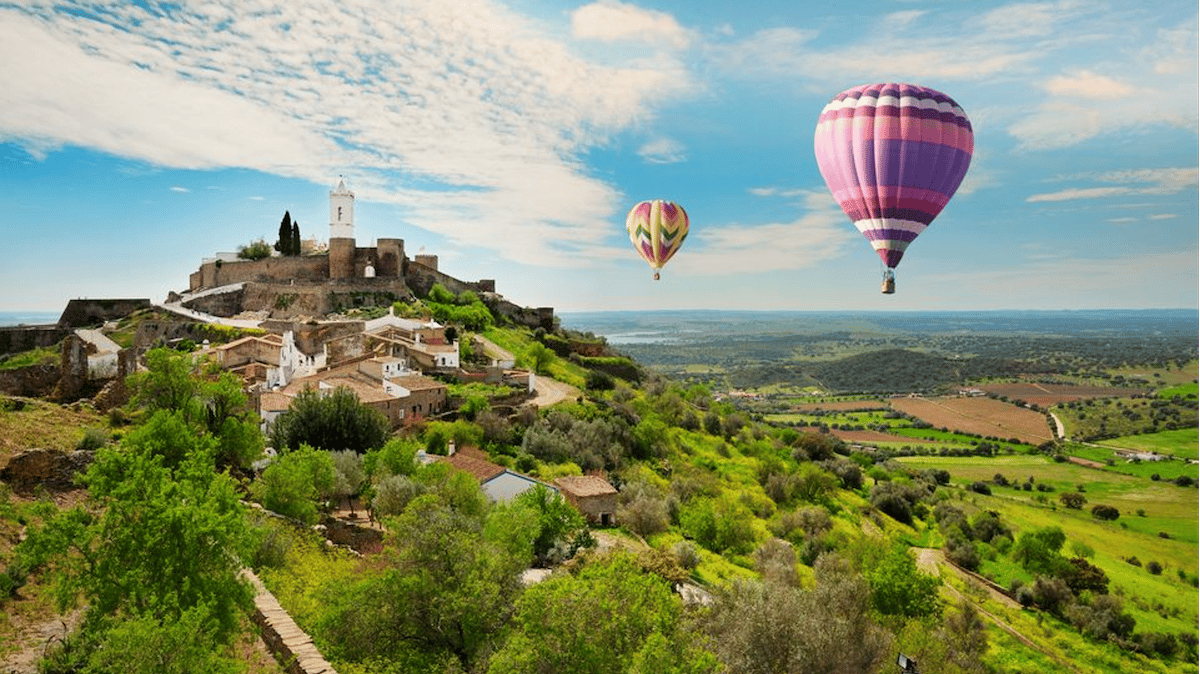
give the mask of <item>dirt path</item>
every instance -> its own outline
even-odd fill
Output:
[[[573,387],[548,377],[534,375],[534,388],[537,395],[530,402],[540,408],[544,408],[568,399],[574,399],[579,395],[579,391]]]

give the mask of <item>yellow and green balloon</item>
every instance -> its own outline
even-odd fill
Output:
[[[659,272],[665,263],[679,250],[687,236],[689,227],[689,219],[684,209],[674,202],[659,200],[641,201],[629,211],[626,221],[626,227],[632,243],[639,254],[654,270],[654,279],[659,281]]]

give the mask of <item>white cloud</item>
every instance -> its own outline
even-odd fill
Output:
[[[687,255],[671,262],[677,270],[699,274],[739,274],[798,269],[841,255],[844,245],[860,237],[828,193],[817,190],[805,190],[801,196],[805,213],[792,222],[754,225],[734,224],[723,226],[709,226],[689,233]]]
[[[399,204],[417,226],[513,259],[565,266],[598,244],[621,198],[613,186],[591,176],[579,157],[616,133],[651,121],[661,100],[678,101],[696,88],[679,60],[650,59],[606,65],[575,55],[564,40],[491,0],[293,0],[221,0],[154,13],[130,2],[98,10],[34,0],[17,7],[0,5],[0,61],[23,66],[1,69],[0,141],[16,141],[40,157],[62,145],[79,145],[169,168],[243,167],[328,185],[339,173],[354,177],[359,198]],[[593,8],[631,20],[637,36],[675,47],[686,46],[687,34],[669,15],[607,1]],[[670,158],[673,147],[666,142],[650,157]]]
[[[1133,195],[1163,195],[1174,194],[1195,188],[1200,180],[1200,169],[1186,168],[1161,168],[1115,171],[1067,177],[1062,179],[1081,180],[1108,183],[1121,183],[1121,186],[1102,187],[1070,188],[1054,192],[1036,194],[1027,198],[1026,202],[1049,202]]]
[[[786,198],[797,197],[806,195],[811,191],[798,188],[762,187],[755,187],[748,190],[749,194],[762,197],[784,197]]]
[[[1106,75],[1096,73],[1085,70],[1081,70],[1069,75],[1060,75],[1051,78],[1043,84],[1043,88],[1053,96],[1060,96],[1099,100],[1106,100],[1130,97],[1136,94],[1137,90],[1132,86]]]
[[[1173,219],[1179,217],[1177,214],[1153,214],[1149,215],[1149,220],[1160,220]]]
[[[1063,73],[1046,78],[1039,85],[1048,95],[1028,113],[1014,120],[1007,131],[1017,139],[1024,150],[1039,150],[1063,148],[1100,136],[1126,131],[1141,132],[1157,126],[1168,126],[1195,131],[1200,111],[1197,101],[1200,96],[1197,44],[1194,20],[1176,29],[1157,32],[1150,40],[1150,46],[1140,47],[1131,57],[1105,62],[1097,62],[1086,68],[1064,69]],[[1119,42],[1124,43],[1133,38],[1123,38]]]
[[[1138,193],[1137,189],[1126,187],[1097,187],[1095,188],[1073,188],[1062,190],[1057,192],[1032,195],[1025,200],[1028,202],[1046,202],[1107,197],[1134,194]]]
[[[170,191],[181,193],[189,193],[191,190],[187,188],[180,186],[171,186]]]
[[[691,33],[680,26],[673,16],[662,12],[645,9],[636,5],[612,0],[600,0],[580,7],[573,12],[571,18],[572,35],[577,38],[608,42],[633,40],[678,49],[686,48],[693,39]]]
[[[660,137],[642,145],[637,152],[646,162],[654,164],[667,164],[676,163],[686,160],[686,154],[684,146],[679,142],[670,138]]]

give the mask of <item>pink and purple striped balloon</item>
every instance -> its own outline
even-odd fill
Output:
[[[878,83],[858,86],[839,93],[821,112],[815,131],[814,148],[819,169],[838,204],[868,240],[888,269],[896,268],[909,244],[931,223],[958,189],[969,167],[973,150],[973,134],[971,124],[962,108],[952,98],[932,89],[904,83]]]

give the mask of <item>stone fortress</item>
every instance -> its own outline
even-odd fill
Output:
[[[250,312],[262,318],[287,319],[321,316],[360,306],[390,305],[393,301],[425,296],[438,283],[457,295],[469,289],[496,312],[522,325],[553,329],[553,308],[521,308],[495,293],[495,280],[463,281],[438,271],[438,256],[419,254],[409,260],[402,239],[379,238],[374,247],[359,247],[354,237],[354,216],[355,196],[342,179],[330,194],[330,234],[327,250],[295,256],[273,256],[259,260],[244,260],[229,252],[204,260],[197,271],[190,275],[188,292],[168,298],[188,309],[227,318]]]

